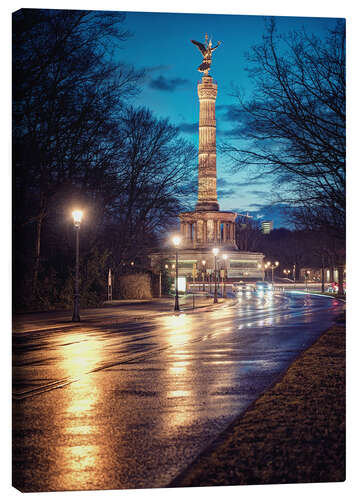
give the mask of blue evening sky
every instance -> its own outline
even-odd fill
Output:
[[[179,126],[186,139],[198,146],[198,120],[199,106],[197,94],[197,84],[202,75],[196,70],[202,60],[199,50],[189,41],[193,39],[203,42],[206,31],[212,37],[214,46],[221,39],[222,45],[213,53],[213,62],[210,74],[218,83],[218,94],[216,104],[217,134],[217,142],[229,140],[228,131],[239,125],[228,112],[230,107],[238,102],[231,94],[233,85],[240,87],[248,95],[254,90],[245,70],[247,65],[245,54],[255,44],[260,43],[265,29],[265,18],[261,16],[194,14],[127,12],[125,26],[133,35],[122,47],[118,55],[119,59],[140,69],[146,68],[147,76],[142,86],[142,91],[135,99],[135,104],[148,106],[157,117],[168,118],[172,124]],[[268,179],[258,182],[251,179],[248,172],[232,173],[224,157],[217,152],[218,197],[221,209],[248,212],[258,219],[273,219],[275,227],[284,226],[289,227],[288,221],[284,221],[279,206],[271,207],[271,197],[272,187]],[[322,37],[335,25],[336,19],[330,18],[288,17],[275,17],[278,31],[282,33],[287,31],[304,29],[308,32]]]

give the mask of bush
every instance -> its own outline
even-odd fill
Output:
[[[137,274],[131,274],[120,276],[118,285],[119,285],[119,298],[124,299],[148,299],[152,298],[151,276],[147,273],[139,273]]]

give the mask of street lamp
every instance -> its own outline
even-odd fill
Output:
[[[176,271],[175,290],[175,300],[174,311],[178,311],[180,310],[179,305],[178,286],[178,248],[181,242],[181,237],[177,236],[174,236],[172,240],[176,250],[176,263],[175,267]]]
[[[75,278],[75,285],[74,304],[72,320],[74,322],[79,322],[80,320],[79,308],[80,304],[79,305],[80,300],[79,291],[79,231],[83,213],[81,210],[73,210],[72,214],[76,236],[76,255]]]
[[[217,256],[219,252],[219,249],[217,248],[213,248],[212,253],[213,251],[215,261],[214,262],[215,268],[214,266],[215,272],[215,278],[214,297],[214,303],[216,303],[218,302],[218,298],[217,294],[218,290],[217,289]]]
[[[205,275],[206,271],[205,269],[206,261],[204,260],[202,260],[203,272],[202,270],[203,280],[203,286],[202,290],[205,291]]]
[[[264,266],[264,278],[268,279],[268,273],[267,269],[269,268],[271,263],[269,262],[267,262]]]
[[[308,280],[310,277],[310,272],[308,269],[305,274],[305,286],[307,290],[307,286]]]
[[[275,264],[271,264],[272,280],[272,285],[274,284],[273,277],[274,269],[275,269],[279,266],[279,262],[277,261],[275,261]]]

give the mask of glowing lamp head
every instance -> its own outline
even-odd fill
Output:
[[[206,265],[206,261],[204,260],[202,260],[202,265],[205,266]]]
[[[275,266],[279,266],[279,262],[277,261],[275,261]]]
[[[217,256],[219,252],[219,249],[217,248],[213,248],[212,251],[215,257],[216,256]]]
[[[72,213],[72,215],[75,227],[79,227],[82,219],[83,213],[83,211],[81,210],[74,210]]]
[[[224,261],[225,260],[227,260],[227,256],[225,253],[223,256]]]
[[[174,246],[177,247],[180,245],[181,241],[181,237],[179,236],[174,236],[172,239]]]
[[[267,266],[270,266],[271,264],[271,262],[269,260],[267,263]]]

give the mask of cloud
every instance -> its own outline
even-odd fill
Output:
[[[255,132],[255,129],[250,125],[251,117],[249,113],[245,110],[236,105],[221,105],[216,107],[217,113],[219,116],[219,123],[231,124],[231,128],[227,129],[223,127],[221,130],[217,130],[217,134],[220,136],[235,138],[243,136],[244,137],[249,133],[251,134]]]
[[[237,192],[235,189],[218,189],[217,192],[217,196],[219,199],[226,198],[230,197],[238,193]]]
[[[168,71],[171,67],[168,65],[156,65],[158,66],[145,67],[144,69],[145,73],[153,73],[159,71]]]
[[[252,191],[247,191],[246,194],[256,196],[262,197],[267,196],[268,193],[266,191],[258,190],[250,190]]]
[[[198,129],[198,122],[194,122],[196,123],[182,123],[177,126],[181,132],[191,134],[197,133]]]
[[[153,79],[149,82],[149,87],[159,90],[164,91],[171,92],[175,90],[175,89],[179,87],[186,86],[189,82],[189,80],[180,78],[167,78],[163,75],[159,75],[157,78]]]
[[[241,187],[249,187],[261,185],[266,185],[266,181],[247,181],[243,182],[240,182],[239,185]]]
[[[248,211],[249,215],[253,216],[256,220],[273,220],[273,224],[274,228],[284,227],[288,228],[292,228],[294,225],[289,222],[288,212],[291,207],[285,204],[266,204],[252,203],[247,206],[243,208],[237,208],[233,210],[240,213],[245,213]]]
[[[217,186],[221,188],[228,186],[237,186],[238,188],[249,187],[251,188],[257,186],[261,186],[266,185],[266,181],[253,180],[251,181],[233,181],[229,178],[227,178],[221,177],[217,179]]]
[[[217,187],[223,188],[223,187],[235,185],[239,186],[239,182],[235,181],[234,182],[226,179],[226,178],[221,177],[217,179]]]
[[[216,106],[216,110],[220,115],[220,120],[229,121],[246,121],[248,117],[249,116],[247,112],[241,108],[235,105],[219,105],[221,106]],[[219,113],[222,111],[224,113]]]
[[[247,127],[242,124],[238,124],[236,127],[226,130],[220,130],[219,135],[222,136],[228,137],[232,137],[236,138],[242,136],[245,131],[246,133]]]

